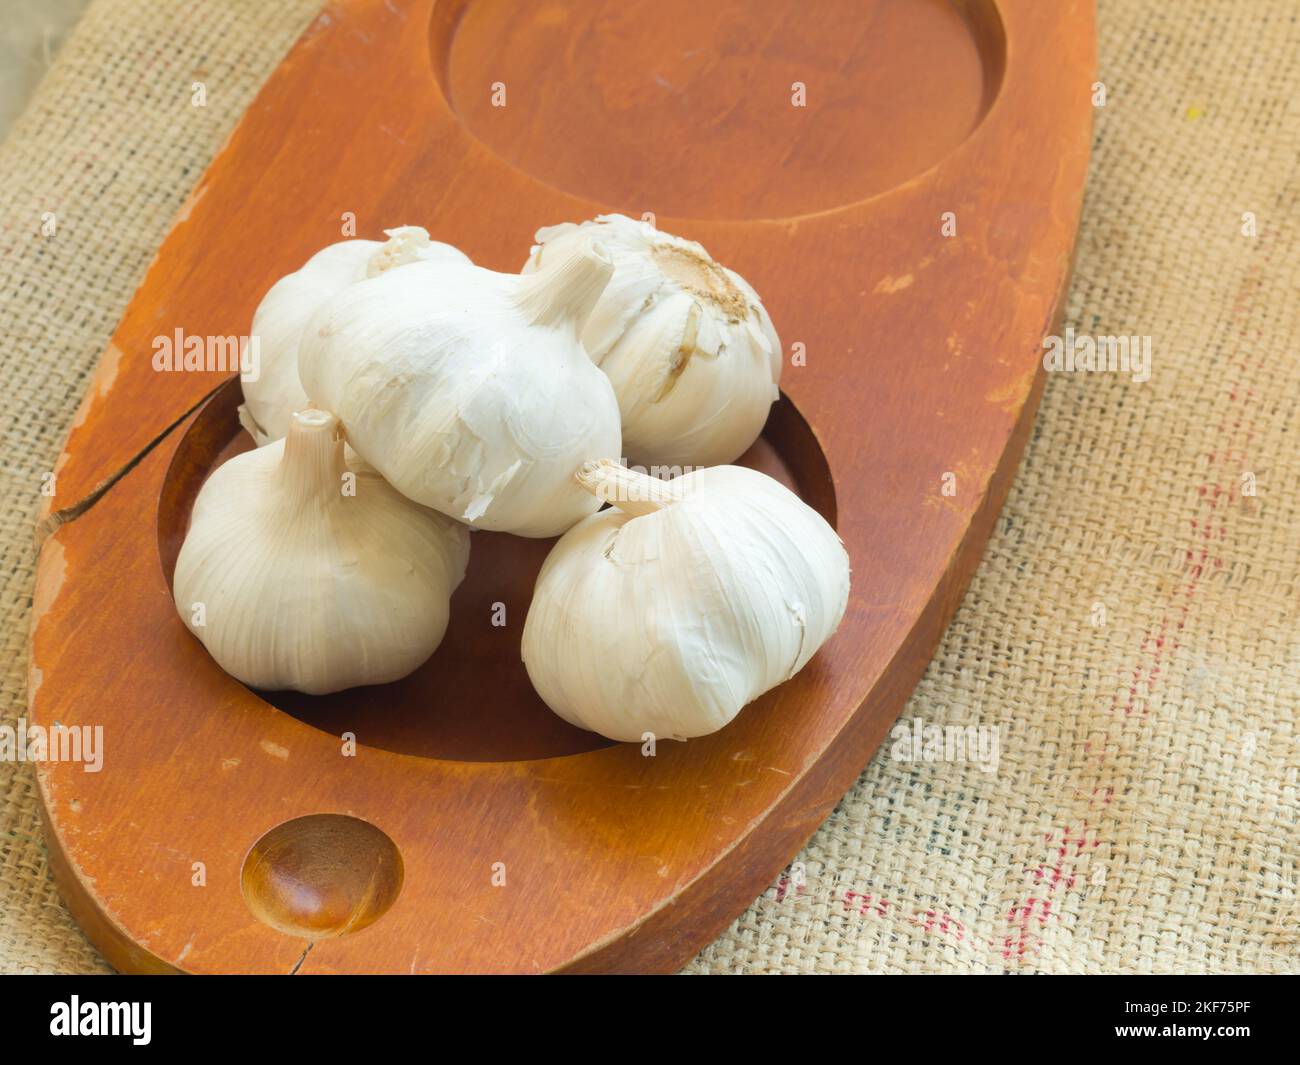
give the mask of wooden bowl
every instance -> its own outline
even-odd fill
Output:
[[[670,971],[689,959],[771,882],[859,774],[905,702],[956,606],[1005,495],[1040,396],[1042,337],[1055,329],[1069,272],[1088,157],[1094,60],[1092,5],[1084,0],[856,0],[850,3],[556,0],[530,5],[464,0],[356,1],[332,6],[313,23],[261,92],[181,213],[107,350],[65,447],[43,529],[31,648],[30,722],[103,727],[103,771],[68,760],[37,765],[52,867],[75,917],[119,970],[199,972]],[[406,681],[319,698],[251,691],[221,672],[176,616],[168,586],[195,492],[214,467],[248,442],[237,429],[238,382],[226,371],[155,371],[154,337],[242,334],[264,290],[355,221],[357,236],[415,222],[493,269],[518,270],[538,226],[614,211],[654,215],[660,228],[698,240],[760,291],[787,346],[782,398],[746,462],[783,479],[835,524],[853,560],[853,592],[842,628],[804,670],[710,738],[660,745],[654,758],[564,724],[533,693],[518,655],[523,619],[547,543],[477,532],[446,640]]]

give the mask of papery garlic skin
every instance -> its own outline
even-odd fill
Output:
[[[324,694],[360,685],[385,683],[406,676],[433,653],[447,629],[450,596],[464,576],[469,553],[469,531],[444,516],[409,501],[367,467],[348,471],[338,419],[324,411],[308,410],[294,415],[286,439],[232,458],[214,472],[199,493],[175,569],[174,598],[182,619],[225,671],[253,688]]]
[[[730,463],[744,453],[759,436],[778,390],[782,361],[780,340],[758,295],[739,275],[715,262],[700,244],[661,232],[649,224],[613,213],[578,225],[566,223],[539,230],[524,273],[532,272],[579,240],[599,239],[613,258],[614,274],[583,329],[583,341],[594,362],[609,376],[619,400],[626,458],[642,466],[688,467]]]
[[[700,737],[724,727],[748,703],[798,672],[836,629],[844,613],[849,591],[849,560],[840,539],[824,519],[780,483],[754,470],[732,466],[711,467],[665,482],[606,463],[585,466],[579,477],[614,506],[584,520],[558,541],[540,571],[522,637],[522,656],[534,688],[550,708],[568,722],[615,740],[641,742],[647,732],[660,739]]]
[[[292,414],[308,405],[309,399],[298,378],[297,351],[307,321],[334,295],[351,284],[395,267],[418,261],[444,261],[468,263],[468,258],[451,245],[431,241],[422,227],[406,226],[386,231],[389,241],[349,240],[329,245],[311,257],[301,268],[279,279],[266,293],[254,314],[251,334],[258,338],[261,361],[259,377],[242,382],[245,403],[240,409],[240,420],[260,447],[287,434]]]
[[[353,285],[338,294],[309,324],[300,347],[300,375],[313,400],[338,413],[352,446],[405,495],[475,527],[535,537],[558,535],[599,505],[573,481],[573,470],[590,458],[619,458],[621,441],[618,405],[608,379],[590,362],[577,336],[612,268],[606,253],[586,242],[529,277],[497,273],[465,264],[417,263]]]

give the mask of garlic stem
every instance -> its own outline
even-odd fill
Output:
[[[613,273],[613,261],[603,244],[593,239],[579,244],[568,255],[534,274],[522,275],[516,300],[528,320],[534,325],[555,326],[567,321],[577,330],[583,326]]]
[[[366,277],[374,277],[390,269],[417,261],[427,256],[432,244],[426,229],[416,226],[403,226],[383,231],[389,239],[378,248],[369,259],[366,270]]]
[[[585,462],[575,476],[577,482],[595,497],[614,506],[632,516],[643,516],[652,514],[681,499],[681,492],[668,482],[627,468],[610,459]]]
[[[342,476],[346,471],[343,434],[337,418],[327,411],[310,408],[293,414],[285,441],[283,457],[278,468],[279,485],[288,498],[299,505],[318,499],[322,500],[338,495],[342,486]]]

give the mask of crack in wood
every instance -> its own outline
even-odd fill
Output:
[[[196,411],[208,401],[216,391],[228,382],[222,381],[206,393],[168,425],[123,466],[102,481],[88,494],[77,502],[49,514],[36,525],[35,538],[38,551],[48,537],[60,527],[76,519],[86,512],[124,477],[140,464],[148,455]]]
[[[304,963],[308,955],[314,946],[314,942],[309,942],[304,950],[288,974],[289,975],[296,975],[299,971]]]

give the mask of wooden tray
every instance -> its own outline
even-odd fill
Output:
[[[1069,273],[1089,150],[1095,29],[1089,0],[780,0],[702,4],[694,0],[551,0],[527,5],[465,0],[356,0],[322,13],[277,70],[187,202],[106,351],[65,448],[44,529],[31,646],[31,721],[104,726],[103,772],[60,761],[38,766],[52,867],[74,915],[114,966],[125,971],[349,972],[674,970],[710,941],[780,872],[866,765],[910,693],[957,604],[1009,486],[1042,388],[1041,337],[1054,330]],[[653,212],[662,228],[697,240],[756,285],[788,347],[783,398],[749,461],[783,477],[838,526],[854,565],[853,593],[842,628],[809,666],[714,736],[642,754],[564,725],[531,692],[518,652],[532,581],[549,544],[478,533],[444,646],[408,681],[319,699],[253,693],[220,672],[174,613],[168,584],[197,486],[241,441],[234,418],[239,386],[220,373],[158,373],[150,365],[155,335],[240,335],[269,283],[335,239],[349,211],[363,237],[400,223],[421,223],[489,268],[518,270],[537,226],[611,211]],[[491,626],[494,602],[506,603],[507,627]],[[345,731],[360,741],[354,758],[343,755]]]

